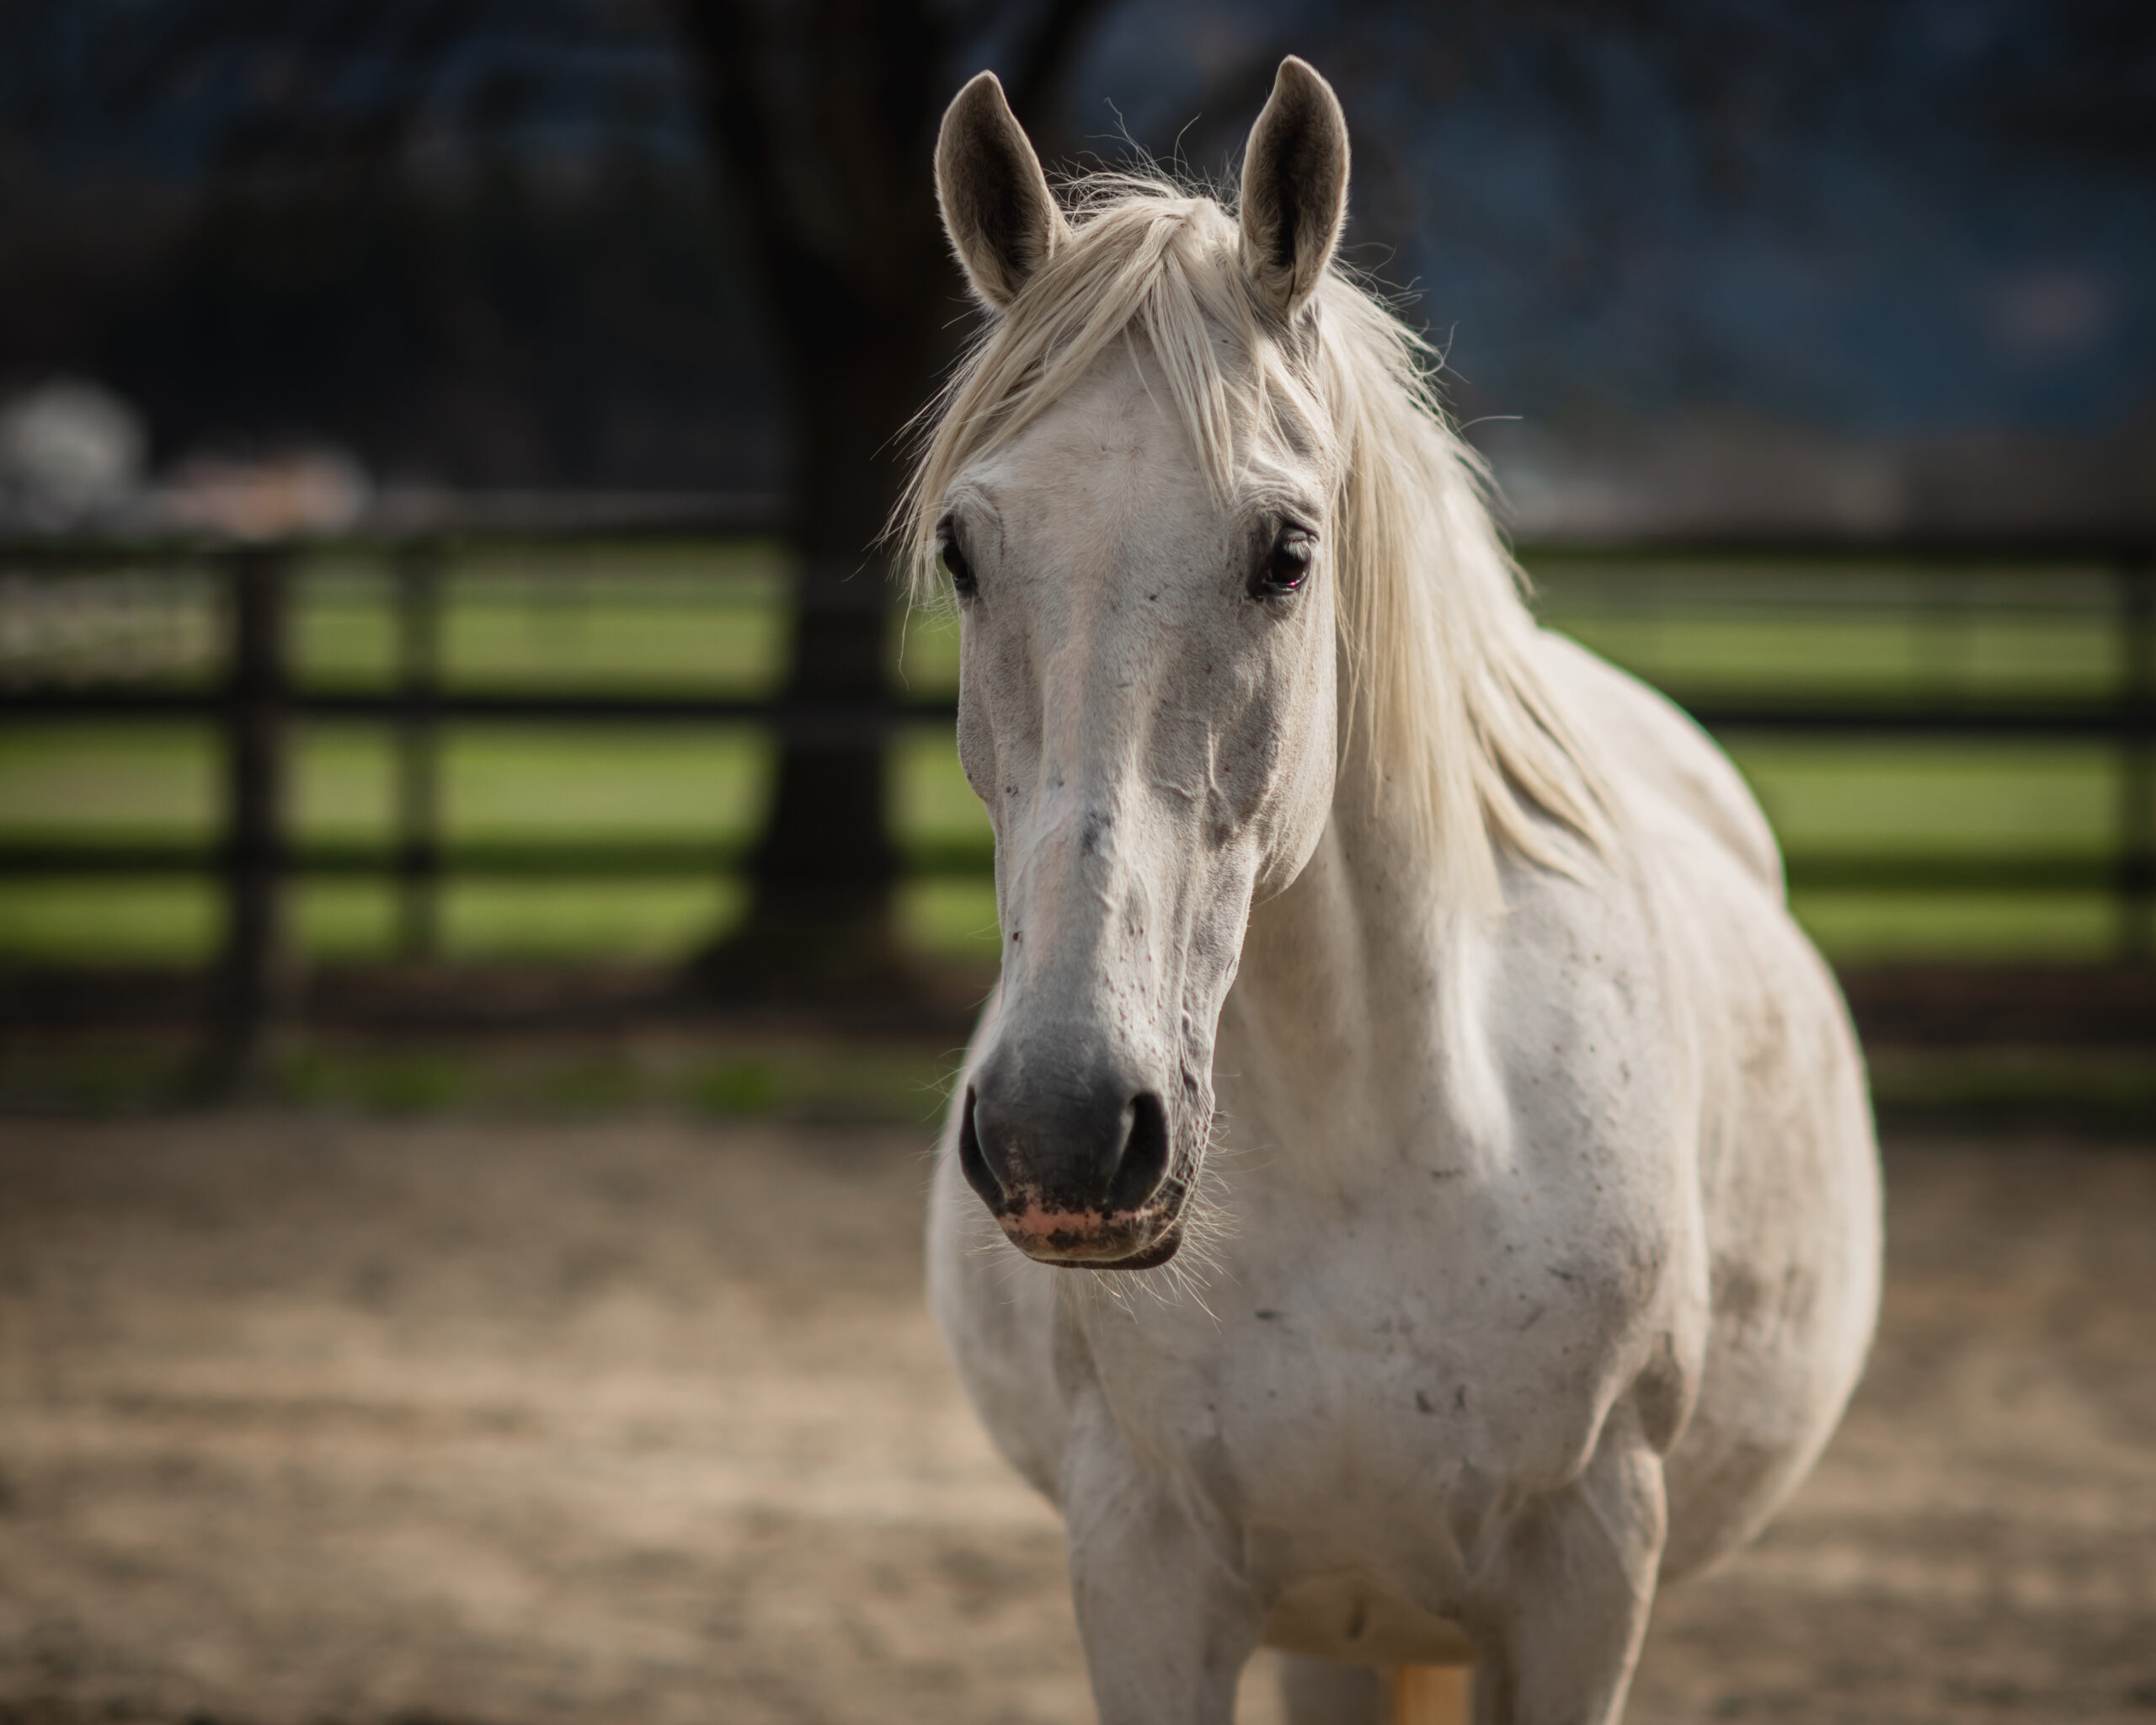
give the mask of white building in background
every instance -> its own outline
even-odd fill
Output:
[[[126,402],[94,382],[65,378],[52,381],[0,403],[0,529],[61,531],[93,525],[125,510],[141,494],[147,441],[141,417]]]

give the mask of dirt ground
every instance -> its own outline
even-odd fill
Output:
[[[919,1135],[715,1128],[675,1121],[405,1124],[266,1114],[148,1123],[0,1123],[0,1725],[139,1720],[189,1725],[675,1725],[675,1722],[1075,1722],[1090,1719],[1054,1520],[1001,1466],[974,1427],[921,1305],[917,1237],[924,1165]],[[1892,1257],[1883,1332],[1866,1386],[1816,1477],[1759,1544],[1712,1579],[1664,1597],[1635,1692],[1632,1721],[2156,1721],[2156,1151],[2033,1142],[1896,1144],[1889,1152]],[[1255,1680],[1244,1717],[1270,1713]]]

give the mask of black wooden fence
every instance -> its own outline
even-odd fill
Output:
[[[281,884],[292,874],[392,876],[399,883],[400,945],[414,956],[435,950],[439,886],[445,877],[590,877],[713,875],[741,862],[705,841],[443,845],[436,751],[440,728],[458,722],[753,726],[802,740],[887,740],[908,725],[949,724],[951,702],[892,696],[814,702],[536,691],[479,693],[443,685],[440,623],[446,560],[473,547],[657,539],[715,542],[777,531],[780,508],[764,499],[505,500],[395,514],[344,540],[249,545],[165,540],[39,540],[0,544],[0,570],[216,570],[224,585],[227,637],[221,682],[200,691],[19,684],[0,689],[0,723],[209,721],[221,728],[227,788],[222,837],[211,845],[0,843],[0,876],[51,878],[215,873],[226,909],[221,964],[227,1032],[241,1043],[277,1012],[290,977],[280,929]],[[2015,696],[1717,699],[1692,703],[1695,718],[1716,733],[2097,741],[2120,751],[2117,839],[2111,855],[1981,854],[1792,856],[1792,885],[1883,889],[2098,890],[2115,896],[2121,956],[2145,962],[2156,948],[2156,541],[2057,536],[2037,538],[1801,538],[1529,545],[1529,560],[1545,571],[1631,565],[1890,563],[1949,582],[1976,566],[2105,570],[2120,674],[2110,691],[2069,699]],[[393,687],[379,692],[329,692],[297,686],[286,650],[291,585],[301,560],[332,547],[389,558],[395,570],[398,670]],[[391,728],[398,741],[397,836],[389,846],[291,842],[281,795],[293,720],[366,719]],[[991,858],[979,844],[913,852],[915,873],[985,874]]]

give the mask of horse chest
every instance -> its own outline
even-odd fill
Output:
[[[1148,1310],[1137,1303],[1089,1316],[1087,1348],[1102,1391],[1134,1449],[1182,1479],[1217,1518],[1299,1553],[1289,1567],[1318,1562],[1322,1547],[1400,1546],[1427,1557],[1443,1545],[1455,1482],[1537,1484],[1566,1472],[1588,1450],[1635,1323],[1614,1315],[1608,1292],[1578,1274],[1559,1278],[1496,1239],[1436,1274],[1427,1253],[1397,1266],[1380,1250],[1297,1275],[1250,1265],[1219,1278],[1215,1318],[1194,1322],[1188,1310]]]
[[[1523,1478],[1565,1471],[1591,1447],[1599,1400],[1594,1373],[1566,1366],[1558,1351],[1524,1370],[1519,1356],[1486,1358],[1410,1300],[1393,1306],[1324,1305],[1282,1291],[1265,1295],[1283,1303],[1223,1316],[1209,1340],[1149,1328],[1144,1312],[1117,1312],[1089,1338],[1098,1383],[1139,1469],[1175,1482],[1178,1494],[1268,1606],[1263,1637],[1269,1644],[1322,1657],[1376,1663],[1456,1663],[1472,1657],[1460,1626],[1477,1591],[1462,1539],[1476,1542],[1494,1506],[1518,1499]]]

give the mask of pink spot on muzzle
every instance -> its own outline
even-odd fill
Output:
[[[1049,1210],[1038,1205],[1027,1205],[1016,1212],[1005,1211],[997,1217],[1006,1232],[1043,1240],[1056,1236],[1079,1237],[1106,1232],[1110,1225],[1110,1219],[1097,1212]]]

